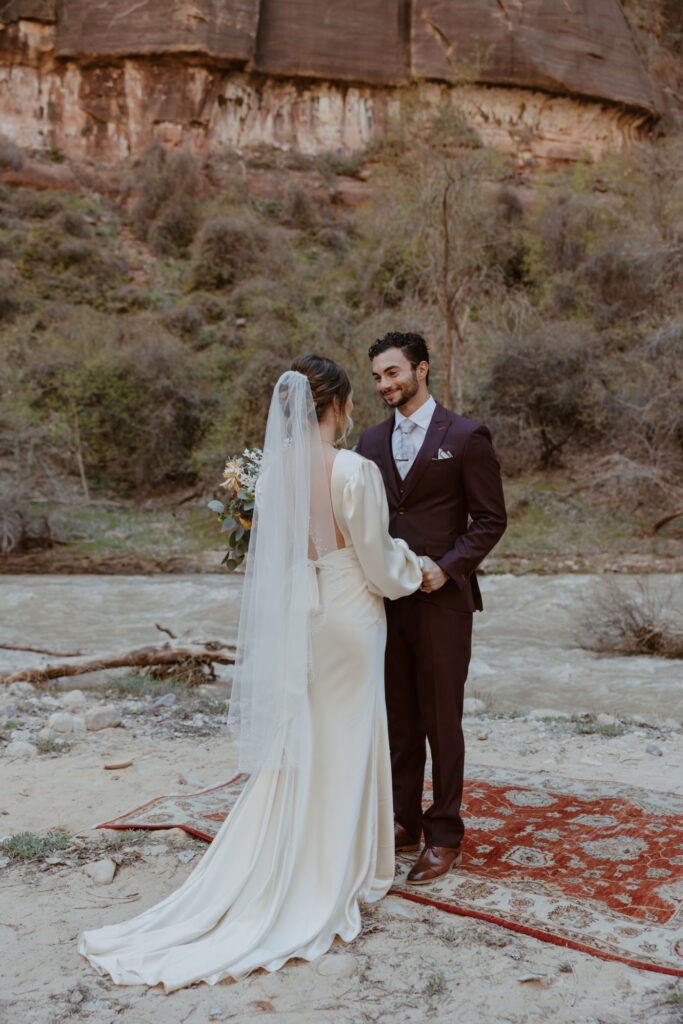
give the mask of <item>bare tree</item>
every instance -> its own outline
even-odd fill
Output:
[[[482,194],[481,179],[491,158],[486,151],[466,152],[454,155],[443,155],[426,150],[414,183],[414,199],[409,209],[416,223],[412,249],[413,258],[427,297],[435,302],[443,321],[443,404],[459,413],[463,411],[463,385],[470,318],[476,294],[494,280],[487,255],[492,225],[491,206]]]

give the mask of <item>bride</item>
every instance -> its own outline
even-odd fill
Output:
[[[178,891],[131,920],[82,933],[78,949],[100,973],[108,973],[117,985],[162,984],[167,992],[201,981],[211,984],[261,968],[275,971],[293,956],[311,960],[326,952],[337,935],[350,942],[361,930],[359,901],[374,902],[386,894],[394,878],[394,848],[390,764],[383,690],[386,629],[383,597],[395,599],[416,591],[422,580],[418,558],[402,540],[390,539],[384,486],[377,466],[351,451],[334,449],[335,436],[348,429],[353,406],[349,379],[341,366],[330,360],[311,355],[298,358],[276,383],[269,413],[244,590],[229,723],[237,733],[240,768],[251,773],[249,783],[200,862]]]

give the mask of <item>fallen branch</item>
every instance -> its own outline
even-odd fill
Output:
[[[162,626],[155,622],[155,627],[158,631],[166,634],[172,639],[176,639],[177,635],[167,628]]]
[[[679,509],[663,516],[650,526],[646,532],[646,535],[653,536],[665,525],[669,522],[683,515],[683,508],[679,508]]]
[[[58,657],[77,657],[82,655],[83,651],[67,652],[60,652],[46,649],[30,647],[26,647],[7,644],[0,644],[0,649],[41,654]]]
[[[62,662],[0,675],[0,684],[10,684],[16,682],[44,683],[56,678],[79,675],[103,669],[130,667],[147,667],[180,663],[191,659],[196,662],[233,664],[235,660],[235,645],[220,641],[189,641],[167,642],[160,645],[150,645],[109,654],[83,656]]]

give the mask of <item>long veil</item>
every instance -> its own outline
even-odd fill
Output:
[[[268,415],[261,472],[256,487],[256,502],[243,592],[233,686],[227,723],[237,738],[240,769],[252,773],[265,766],[272,769],[299,764],[307,733],[307,690],[312,670],[311,632],[319,615],[315,562],[337,546],[326,466],[313,398],[307,376],[295,371],[286,371],[275,384]]]

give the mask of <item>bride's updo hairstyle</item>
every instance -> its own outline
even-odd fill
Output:
[[[343,415],[352,389],[350,382],[345,370],[333,360],[313,354],[307,354],[296,358],[290,366],[290,370],[298,372],[304,375],[308,378],[313,398],[318,422],[323,416],[336,397],[341,416]]]

